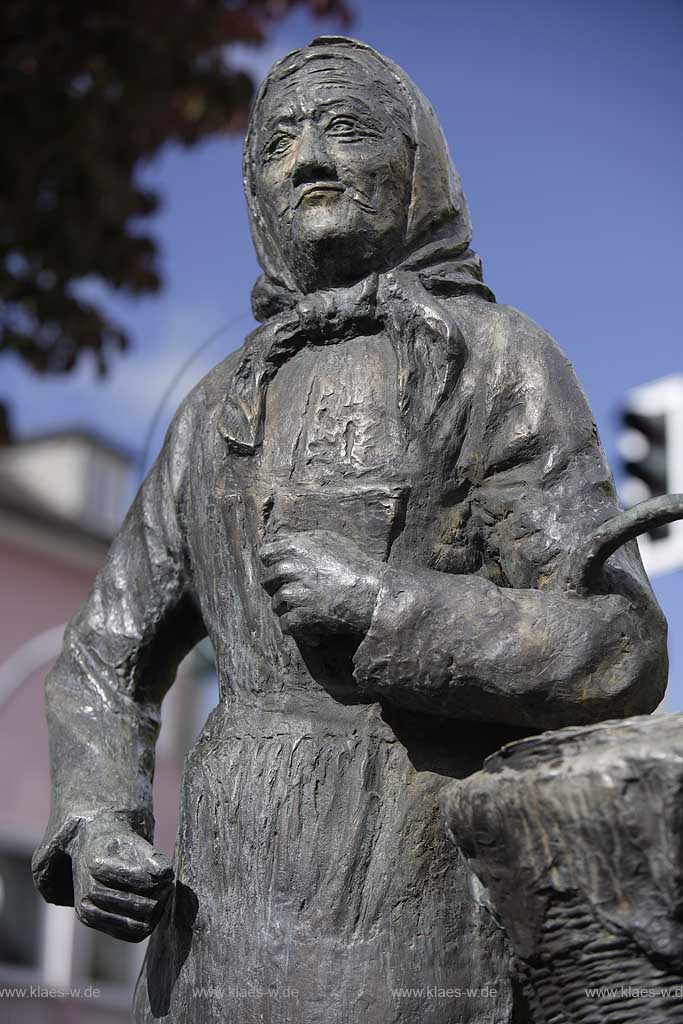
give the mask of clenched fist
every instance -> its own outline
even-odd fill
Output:
[[[263,565],[262,584],[272,596],[273,609],[279,616],[283,631],[302,641],[322,635],[347,635],[360,641],[368,630],[380,588],[384,564],[366,555],[354,544],[340,535],[324,530],[286,533],[262,546],[260,553]]]
[[[74,900],[77,915],[84,924],[130,942],[139,942],[150,934],[158,920],[173,883],[173,869],[167,858],[119,819],[103,817],[83,824],[71,850],[73,870]]]

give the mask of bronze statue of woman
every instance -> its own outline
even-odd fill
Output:
[[[88,599],[66,631],[63,653],[46,683],[55,799],[46,836],[34,859],[35,882],[48,901],[74,905],[85,923],[134,942],[153,932],[135,999],[135,1021],[336,1024],[505,1024],[515,1019],[505,948],[468,868],[446,837],[437,802],[444,786],[477,770],[488,753],[525,732],[651,711],[661,699],[667,674],[665,626],[632,541],[610,557],[582,590],[570,586],[571,557],[594,529],[619,511],[614,486],[585,398],[566,358],[548,334],[519,311],[496,303],[473,250],[467,206],[436,116],[404,71],[363,43],[329,36],[285,57],[271,70],[255,102],[244,150],[245,188],[261,275],[252,302],[260,326],[184,400]],[[161,703],[182,657],[207,633],[215,651],[221,698],[186,761],[174,867],[154,850],[151,784]]]

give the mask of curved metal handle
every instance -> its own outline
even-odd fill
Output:
[[[581,594],[589,593],[592,583],[607,558],[628,541],[647,531],[683,518],[683,494],[674,494],[648,499],[609,519],[596,529],[585,544],[581,546],[571,559],[567,580],[567,588]]]

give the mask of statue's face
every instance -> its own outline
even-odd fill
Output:
[[[264,102],[256,143],[256,190],[261,209],[299,286],[306,291],[354,282],[370,272],[391,266],[402,250],[410,200],[413,154],[409,143],[380,102],[373,102],[372,82],[351,62],[333,58],[313,61],[270,88]]]

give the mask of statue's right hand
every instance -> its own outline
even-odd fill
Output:
[[[158,920],[173,883],[173,869],[168,859],[143,838],[119,820],[106,821],[84,822],[71,850],[73,871],[75,909],[80,920],[88,926],[129,942],[140,942],[151,933]]]

